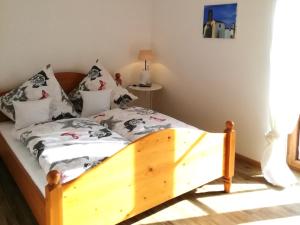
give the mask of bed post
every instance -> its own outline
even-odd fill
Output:
[[[298,154],[299,138],[300,120],[300,116],[297,121],[297,123],[294,129],[291,133],[288,134],[287,153],[287,163],[289,167],[296,170],[300,170],[300,161],[296,159],[298,159]]]
[[[235,160],[235,143],[236,135],[234,127],[234,123],[231,121],[227,121],[226,124],[226,128],[224,132],[226,133],[225,138],[224,146],[225,150],[224,159],[224,189],[226,193],[229,193],[230,191],[231,186],[232,182],[232,177],[234,176]]]
[[[45,216],[45,224],[48,225],[62,225],[62,192],[61,181],[61,177],[59,172],[54,170],[55,171],[50,171],[47,175],[47,180],[48,184],[46,187],[46,197],[45,201],[46,203],[45,211],[46,209]]]

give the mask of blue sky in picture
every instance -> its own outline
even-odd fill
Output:
[[[230,4],[214,5],[210,5],[204,6],[204,23],[205,25],[208,19],[208,12],[211,8],[213,11],[213,16],[214,20],[219,21],[221,21],[225,23],[226,27],[228,27],[231,25],[236,23],[236,18],[237,12],[236,14],[237,8],[237,3],[233,3],[235,4]]]

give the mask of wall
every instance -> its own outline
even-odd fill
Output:
[[[36,0],[19,1],[15,0],[0,0],[0,91],[6,90],[19,84],[45,65],[51,63],[56,71],[75,71],[86,73],[91,65],[97,58],[101,58],[105,66],[112,72],[122,72],[128,82],[135,77],[140,66],[136,62],[139,48],[146,48],[150,46],[152,4],[151,0],[91,0],[87,1],[77,0],[51,0],[46,1]]]
[[[225,120],[235,120],[237,132],[237,151],[241,154],[259,161],[266,144],[264,135],[267,130],[268,114],[268,70],[273,6],[274,0],[238,0],[237,28],[236,39],[230,40],[206,39],[202,38],[203,8],[204,3],[225,3],[230,1],[162,0],[154,0],[153,25],[153,48],[157,55],[157,63],[152,65],[154,80],[162,84],[165,88],[156,99],[156,108],[161,111],[201,128],[213,131],[219,131],[223,129]]]
[[[267,129],[268,99],[268,62],[271,33],[271,19],[274,0],[238,0],[237,37],[233,40],[215,40],[202,38],[203,6],[205,2],[210,4],[232,2],[228,0],[212,0],[208,1],[188,0],[95,0],[84,1],[78,0],[51,1],[29,0],[25,1],[9,0],[0,0],[0,91],[13,87],[26,79],[44,65],[51,63],[56,71],[71,71],[86,72],[98,56],[112,73],[121,71],[128,84],[137,79],[138,72],[142,66],[136,60],[139,49],[152,46],[156,54],[158,63],[152,65],[154,80],[162,84],[164,89],[154,103],[157,109],[201,128],[212,131],[219,131],[224,128],[224,120],[231,119],[235,121],[238,134],[237,145],[238,152],[253,159],[259,160],[265,145],[264,133]]]

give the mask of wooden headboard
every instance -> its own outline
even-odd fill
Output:
[[[295,170],[300,171],[300,167],[299,152],[299,142],[300,124],[300,116],[299,118],[296,125],[294,130],[288,136],[288,141],[287,158],[287,162],[290,167]]]
[[[81,73],[69,72],[58,72],[60,73],[55,73],[55,76],[59,83],[63,89],[67,94],[75,88],[76,88],[81,81],[86,75]],[[9,120],[5,115],[0,112],[0,122],[7,121]],[[1,94],[0,92],[0,96],[1,96],[8,92],[2,92]]]

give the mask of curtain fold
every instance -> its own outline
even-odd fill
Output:
[[[269,130],[266,135],[268,145],[263,155],[261,163],[263,174],[267,181],[275,185],[285,187],[297,182],[297,180],[293,173],[289,168],[286,162],[287,146],[287,139],[288,135],[293,129],[296,124],[300,111],[300,57],[298,56],[300,52],[300,26],[297,25],[300,20],[300,14],[299,12],[300,0],[277,0],[275,9],[273,27],[273,34],[270,61],[270,94],[269,98],[270,106],[270,115]]]

